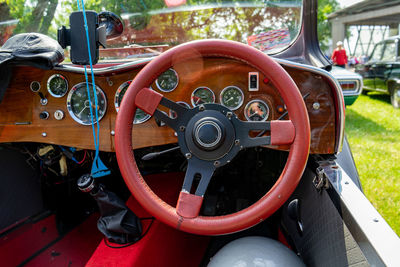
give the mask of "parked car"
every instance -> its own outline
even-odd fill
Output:
[[[352,105],[356,100],[361,93],[362,92],[363,84],[363,80],[362,76],[358,74],[343,68],[336,66],[332,66],[331,74],[338,80],[342,90],[346,106],[347,105]]]
[[[355,71],[363,76],[364,85],[363,89],[364,93],[373,92],[379,92],[389,94],[391,99],[391,103],[395,109],[400,107],[400,65],[399,44],[400,36],[394,36],[376,44],[367,63],[358,65]]]
[[[11,36],[0,50],[0,262],[1,266],[253,266],[398,266],[400,259],[400,239],[364,195],[348,142],[344,134],[345,112],[342,89],[331,73],[326,71],[330,63],[319,50],[317,34],[317,0],[267,1],[158,0],[120,1],[90,1],[90,9],[115,11],[125,22],[125,31],[121,19],[113,13],[79,12],[75,3],[64,0],[55,13],[56,5],[32,1],[24,6],[24,1],[8,1],[2,4],[2,10],[12,10],[19,20],[16,31],[59,27],[57,41],[52,30],[46,35],[30,32]],[[105,45],[107,35],[111,49],[106,54],[112,61],[102,61],[100,45]],[[66,20],[71,8],[70,25],[57,25]],[[64,60],[65,47],[71,58]],[[19,6],[7,7],[8,2]]]

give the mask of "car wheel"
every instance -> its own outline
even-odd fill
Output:
[[[364,89],[362,89],[361,93],[364,95],[368,95],[368,92],[370,92]]]
[[[394,108],[398,109],[400,106],[400,86],[396,86],[392,91],[391,89],[391,103]]]

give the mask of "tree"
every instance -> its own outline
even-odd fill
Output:
[[[336,11],[339,7],[337,0],[318,0],[318,9],[317,24],[318,38],[320,43],[321,51],[325,51],[329,48],[328,43],[331,38],[331,28],[332,30],[331,24],[328,20],[327,15]]]

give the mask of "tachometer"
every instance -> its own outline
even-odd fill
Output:
[[[124,95],[129,86],[132,81],[127,81],[120,85],[116,92],[114,100],[115,108],[117,112],[118,112]],[[138,108],[136,111],[134,121],[133,123],[135,124],[139,124],[144,122],[148,120],[151,116],[140,109]]]
[[[87,91],[86,83],[82,82],[72,87],[68,95],[67,102],[67,109],[72,118],[79,123],[85,125],[92,125],[90,110],[90,103],[88,98]],[[106,112],[107,104],[107,100],[105,95],[103,91],[96,85],[96,91],[98,107],[98,119],[101,120]],[[91,103],[93,115],[95,118],[95,102],[93,85],[89,84],[90,97],[92,104]]]
[[[198,87],[198,88],[194,90],[191,96],[191,102],[193,106],[194,107],[195,107],[201,104],[208,103],[215,103],[215,95],[213,91],[207,87]]]
[[[232,110],[236,110],[237,109],[243,104],[244,96],[244,95],[241,89],[235,86],[229,86],[225,88],[221,91],[220,97],[220,101],[222,105]]]
[[[258,99],[254,100],[253,100],[248,103],[247,104],[244,110],[244,114],[247,120],[250,121],[264,121],[268,119],[269,113],[269,108],[267,104],[263,101]]]
[[[54,97],[58,98],[62,97],[67,93],[68,89],[68,83],[66,78],[62,75],[58,74],[53,74],[55,75],[50,76],[47,82],[47,89],[50,94]]]
[[[174,69],[170,68],[159,76],[156,80],[156,85],[158,89],[164,92],[170,92],[174,90],[178,85],[179,80],[177,72]]]

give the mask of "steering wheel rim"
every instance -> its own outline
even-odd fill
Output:
[[[115,137],[115,145],[117,158],[121,173],[132,194],[147,211],[161,221],[177,229],[191,233],[205,235],[217,235],[235,232],[248,228],[266,219],[282,206],[297,187],[307,162],[310,144],[310,128],[307,110],[301,95],[296,85],[287,72],[271,58],[257,49],[237,42],[222,40],[201,40],[179,45],[165,52],[154,59],[141,70],[130,85],[124,97],[116,120]],[[264,196],[251,206],[238,212],[229,215],[210,217],[199,216],[191,218],[178,214],[176,209],[163,201],[151,190],[142,177],[135,161],[132,148],[132,124],[136,108],[138,94],[151,84],[159,75],[177,62],[208,56],[214,56],[237,59],[254,67],[264,74],[274,84],[285,102],[294,131],[294,135],[290,145],[289,155],[284,169],[276,183]],[[274,139],[286,138],[281,128],[280,135],[274,135]],[[158,98],[158,103],[149,102],[149,106],[153,105],[153,112],[162,98]],[[270,127],[280,128],[279,123]]]

